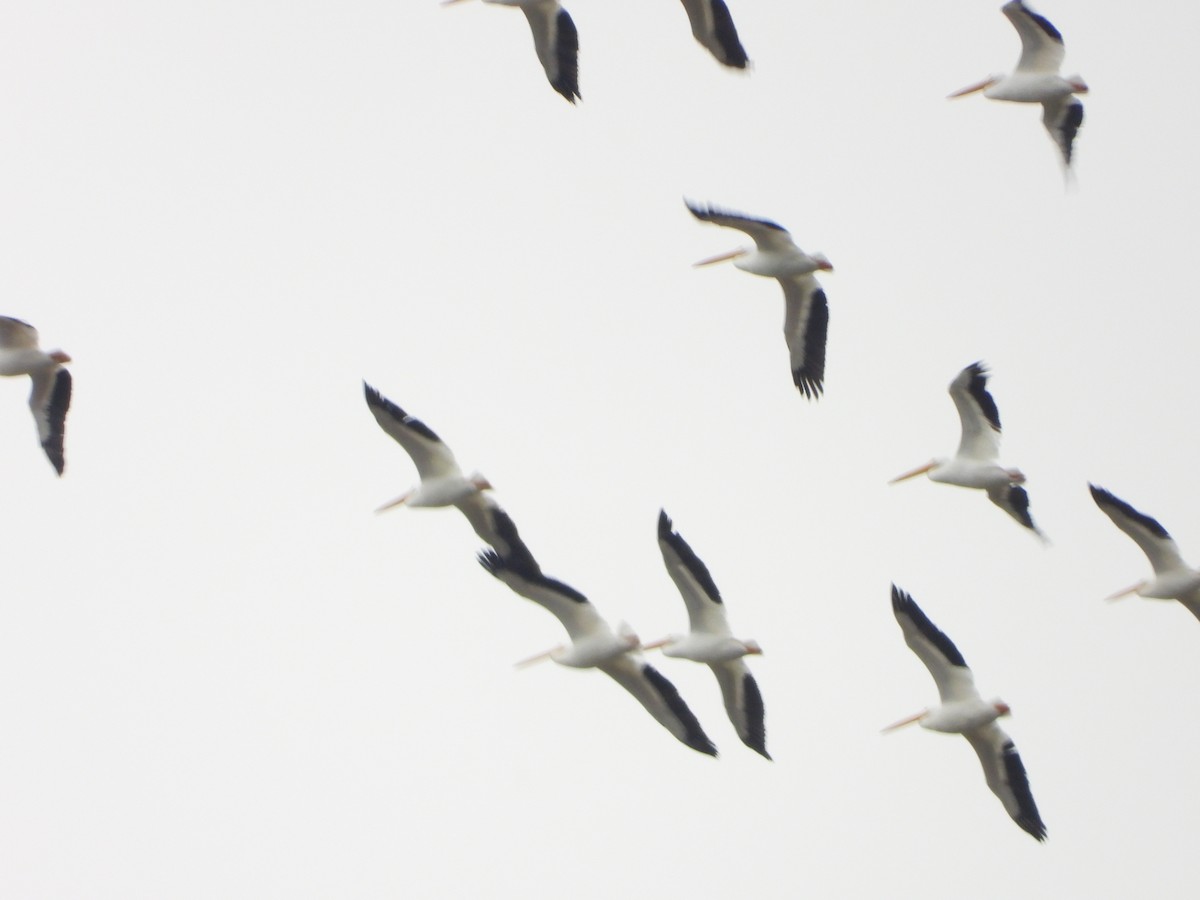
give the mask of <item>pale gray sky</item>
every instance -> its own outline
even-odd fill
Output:
[[[0,313],[24,318],[75,359],[65,478],[57,481],[35,441],[23,379],[0,382],[0,464],[8,477],[0,535],[7,575],[0,610],[0,893],[15,899],[525,897],[569,889],[573,897],[1194,897],[1200,624],[1176,604],[1101,599],[1149,572],[1145,558],[1090,501],[1088,479],[1155,515],[1200,562],[1194,439],[1196,116],[1188,97],[1199,15],[1192,6],[1047,0],[1036,7],[1064,32],[1067,66],[1091,84],[1070,191],[1036,109],[945,94],[1015,63],[1020,44],[996,3],[729,0],[754,70],[724,71],[692,39],[679,2],[576,3],[583,102],[573,109],[546,84],[521,13],[480,3],[70,0],[0,6]],[[363,378],[442,434],[465,466],[483,470],[546,569],[652,640],[687,621],[654,540],[660,506],[713,571],[737,634],[758,639],[771,764],[738,743],[709,672],[683,661],[661,661],[722,752],[717,761],[684,749],[603,674],[511,665],[562,640],[559,623],[491,578],[473,560],[477,539],[456,511],[370,512],[415,480],[412,463],[379,429],[361,398]],[[889,611],[894,580],[958,643],[986,696],[1002,696],[1050,838],[1039,846],[1008,819],[964,740],[916,731],[881,737],[878,728],[937,699]],[[683,196],[774,219],[832,262],[826,397],[807,404],[789,382],[778,286],[730,268],[692,270],[691,262],[738,245],[741,236],[693,220]],[[979,494],[923,481],[888,488],[887,478],[957,446],[958,422],[945,386],[964,364],[987,361],[1005,430],[1003,461],[1023,468],[1046,549]]]

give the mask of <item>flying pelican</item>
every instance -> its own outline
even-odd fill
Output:
[[[950,99],[981,91],[987,98],[1003,101],[1043,104],[1043,124],[1060,151],[1065,166],[1070,167],[1074,139],[1083,119],[1083,105],[1073,94],[1088,92],[1088,87],[1078,74],[1064,78],[1059,73],[1065,52],[1062,35],[1046,18],[1032,11],[1019,0],[1013,0],[1002,7],[1002,11],[1016,29],[1022,44],[1022,52],[1014,72],[1009,75],[993,75],[981,82],[950,94]]]
[[[752,640],[741,641],[733,637],[727,621],[724,603],[708,569],[678,532],[673,531],[671,519],[661,510],[658,522],[658,541],[666,568],[685,602],[689,617],[690,633],[684,636],[675,635],[643,646],[645,650],[661,647],[665,656],[688,659],[709,665],[719,684],[727,713],[743,743],[770,760],[765,744],[764,708],[760,691],[744,660],[745,655],[761,654],[761,647]]]
[[[698,752],[716,757],[717,750],[673,685],[637,653],[640,643],[636,634],[624,623],[614,632],[584,595],[563,583],[522,567],[516,562],[504,559],[497,552],[484,550],[478,554],[478,560],[485,569],[520,595],[542,606],[558,618],[567,631],[572,643],[532,657],[517,664],[523,666],[548,658],[561,665],[573,668],[598,668],[632,694],[658,722],[680,741]]]
[[[999,455],[1000,420],[997,407],[986,387],[988,372],[982,363],[976,362],[964,368],[950,384],[949,391],[960,416],[962,435],[956,456],[952,459],[935,459],[924,465],[893,478],[889,483],[893,484],[926,473],[932,481],[985,490],[990,500],[1023,525],[1045,540],[1030,516],[1027,491],[1020,486],[1027,479],[1019,470],[1003,468],[996,461]]]
[[[578,54],[579,48],[577,30],[569,14],[554,0],[482,0],[486,3],[520,7],[525,15],[531,28],[535,49],[551,86],[573,105],[580,97],[578,78]],[[442,0],[444,6],[457,3],[462,0]]]
[[[0,375],[9,376],[30,375],[32,382],[29,404],[36,423],[41,445],[58,475],[62,476],[65,466],[64,449],[65,419],[70,403],[72,388],[72,375],[62,365],[71,361],[71,357],[61,350],[43,351],[38,347],[38,334],[36,329],[23,321],[10,317],[0,317]]]
[[[1033,799],[1024,767],[1012,740],[995,722],[1010,711],[1008,705],[999,700],[984,701],[975,686],[972,672],[951,640],[931,622],[908,594],[893,585],[891,591],[893,611],[908,645],[924,664],[935,680],[942,706],[924,711],[886,727],[885,732],[913,723],[934,731],[963,734],[978,755],[989,787],[1000,800],[1009,814],[1020,827],[1039,841],[1045,840],[1046,830]]]
[[[722,64],[732,68],[745,69],[749,60],[739,40],[738,34],[727,6],[723,0],[681,0],[688,16],[694,37],[703,46]]]
[[[377,513],[401,505],[412,507],[436,507],[455,506],[464,514],[477,534],[505,557],[531,571],[540,571],[532,555],[520,537],[511,518],[490,495],[484,493],[493,487],[479,472],[465,477],[452,452],[432,430],[364,382],[364,390],[367,404],[381,428],[405,449],[416,466],[421,480],[417,486],[379,508]]]
[[[1102,511],[1141,548],[1151,563],[1155,576],[1153,580],[1145,579],[1107,598],[1114,600],[1133,594],[1152,599],[1176,599],[1200,620],[1200,570],[1191,568],[1184,563],[1174,540],[1158,521],[1138,511],[1106,490],[1089,483],[1090,494]]]
[[[755,241],[755,249],[743,248],[697,262],[697,267],[730,260],[740,269],[754,274],[777,279],[783,290],[785,301],[784,336],[790,352],[790,365],[795,385],[806,398],[817,399],[823,392],[826,340],[829,314],[825,293],[813,275],[815,271],[832,271],[832,264],[821,254],[808,255],[797,247],[786,230],[774,222],[708,207],[702,207],[684,202],[697,219],[742,231]]]

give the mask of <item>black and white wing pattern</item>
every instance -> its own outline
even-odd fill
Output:
[[[719,591],[707,567],[680,534],[673,529],[673,523],[664,510],[660,510],[657,534],[660,548],[667,571],[680,593],[687,609],[691,631],[731,637],[724,604]]]
[[[790,364],[794,384],[807,399],[818,399],[823,392],[823,387],[829,314],[825,291],[811,274],[780,279],[785,298],[784,336],[789,350]]]
[[[1043,16],[1030,10],[1021,0],[1013,0],[1002,7],[1002,11],[1016,29],[1022,44],[1022,50],[1015,71],[1031,73],[1058,73],[1065,56],[1065,47],[1062,36],[1058,29]]]
[[[723,600],[707,567],[681,535],[673,529],[672,520],[661,510],[658,522],[658,541],[666,569],[684,600],[692,633],[732,638]],[[743,658],[709,664],[718,682],[726,711],[740,739],[748,746],[770,760],[765,743],[765,713],[761,693]]]
[[[1075,97],[1068,97],[1057,102],[1043,102],[1043,124],[1059,150],[1065,167],[1069,168],[1072,161],[1074,140],[1083,121],[1083,103]]]
[[[748,57],[741,43],[734,23],[724,0],[682,0],[695,39],[711,53],[717,61],[731,68],[745,69],[748,63]]]
[[[1097,505],[1119,529],[1131,538],[1147,557],[1155,573],[1159,575],[1184,568],[1185,564],[1177,545],[1165,528],[1155,519],[1139,511],[1110,492],[1093,484],[1089,484],[1089,490]]]
[[[64,443],[65,433],[65,419],[70,405],[72,390],[72,376],[66,368],[57,367],[50,370],[38,372],[32,376],[32,386],[29,402],[37,427],[41,445],[58,475],[62,475],[65,468]]]
[[[751,237],[760,251],[785,251],[795,248],[795,244],[788,231],[775,222],[709,206],[701,206],[685,200],[686,206],[697,219],[714,224],[739,230]]]
[[[364,382],[364,393],[368,407],[383,431],[399,443],[412,459],[422,481],[443,479],[462,475],[462,471],[452,452],[436,433],[421,421],[410,415],[371,386]]]
[[[998,459],[1001,428],[999,413],[993,397],[987,389],[988,371],[980,361],[967,366],[954,378],[949,387],[949,391],[958,412],[961,424],[961,438],[957,456],[980,461],[992,461]]]
[[[739,737],[745,745],[756,751],[768,760],[772,759],[766,747],[765,710],[760,690],[743,658],[710,665],[718,682],[727,714]]]
[[[493,550],[485,550],[478,554],[479,563],[492,575],[509,586],[515,593],[540,605],[559,619],[572,641],[581,641],[598,634],[610,633],[611,629],[592,604],[583,594],[562,582],[544,575],[538,570],[521,569],[517,560],[506,558]]]
[[[1020,524],[1033,532],[1044,541],[1047,539],[1032,519],[1029,507],[1029,499],[1027,491],[1021,485],[1009,483],[998,487],[988,488],[986,492],[991,502],[998,506]]]
[[[1046,839],[1047,831],[1031,792],[1025,769],[1013,741],[996,723],[992,722],[985,726],[965,732],[964,736],[974,749],[981,763],[988,786],[1001,801],[1009,815],[1021,828],[1040,842]]]
[[[909,594],[893,585],[891,596],[894,615],[901,628],[906,643],[927,668],[934,680],[943,704],[979,698],[972,673],[961,654],[950,638],[932,623]]]
[[[717,756],[717,748],[704,732],[700,724],[673,684],[638,654],[627,653],[598,667],[634,696],[652,716],[680,741],[692,749],[710,756]]]
[[[524,3],[521,7],[530,25],[536,52],[551,85],[558,93],[573,104],[580,98],[578,75],[578,57],[579,47],[577,30],[569,14],[554,0],[541,0],[537,2]]]

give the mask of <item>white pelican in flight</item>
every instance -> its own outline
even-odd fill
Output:
[[[1074,139],[1083,119],[1083,105],[1073,94],[1088,92],[1087,84],[1077,75],[1063,78],[1059,73],[1065,52],[1062,35],[1046,18],[1032,11],[1020,0],[1013,0],[1002,7],[1002,11],[1015,27],[1022,43],[1022,52],[1014,72],[1009,75],[993,75],[979,83],[952,93],[951,98],[960,97],[979,91],[992,100],[1042,104],[1044,124],[1061,153],[1064,166],[1070,166]]]
[[[975,686],[972,672],[951,640],[931,622],[908,594],[893,585],[891,591],[893,610],[908,645],[924,664],[935,680],[942,706],[924,711],[886,727],[885,732],[916,722],[928,730],[961,734],[967,739],[980,759],[989,788],[998,797],[1013,820],[1025,831],[1039,841],[1046,840],[1046,830],[1033,799],[1024,767],[1012,740],[995,722],[1010,711],[1008,705],[999,700],[983,700]]]
[[[536,52],[551,86],[572,104],[580,97],[578,78],[578,54],[579,48],[577,30],[569,14],[554,0],[482,0],[486,3],[520,7],[529,22]],[[442,0],[444,6],[457,3],[462,0]]]
[[[1155,576],[1152,580],[1144,579],[1108,598],[1114,600],[1133,594],[1152,599],[1176,599],[1200,620],[1200,570],[1191,568],[1184,563],[1174,540],[1158,521],[1138,511],[1106,490],[1090,484],[1089,488],[1095,502],[1106,515],[1141,548],[1151,563]]]
[[[1045,539],[1031,518],[1027,493],[1021,485],[1026,478],[1019,470],[1004,468],[997,463],[1001,428],[997,406],[986,387],[988,372],[981,363],[977,362],[964,368],[949,385],[949,392],[960,415],[962,434],[956,456],[952,459],[937,459],[894,478],[889,483],[896,483],[925,473],[932,481],[985,490],[990,500],[1005,511],[1022,525]]]
[[[71,357],[61,350],[43,351],[38,347],[38,334],[35,328],[16,318],[0,317],[0,376],[31,376],[32,383],[29,404],[35,420],[41,445],[58,475],[62,476],[65,466],[64,449],[65,419],[70,403],[72,388],[72,377],[63,364],[71,361]]]
[[[740,42],[736,28],[724,0],[682,0],[695,39],[703,46],[722,64],[731,68],[746,69],[748,58]]]
[[[671,519],[661,510],[658,522],[658,541],[667,571],[682,596],[688,612],[690,632],[685,636],[675,635],[643,646],[646,650],[661,647],[665,656],[688,659],[709,665],[719,684],[727,713],[743,743],[770,760],[765,743],[764,707],[760,691],[744,660],[745,655],[761,654],[761,649],[755,641],[734,639],[727,621],[725,607],[719,591],[707,568],[680,534],[673,530]]]
[[[658,722],[680,741],[698,752],[716,757],[717,750],[673,685],[637,653],[640,643],[636,634],[623,622],[615,633],[584,595],[559,581],[521,567],[519,563],[505,559],[493,551],[481,551],[478,556],[480,565],[518,594],[540,605],[557,617],[566,629],[571,641],[570,646],[560,646],[520,662],[521,667],[547,658],[570,668],[598,668],[632,694]]]
[[[784,335],[790,354],[790,365],[795,385],[806,398],[816,399],[823,393],[826,341],[829,314],[825,293],[813,275],[815,271],[832,271],[832,266],[827,258],[820,254],[809,255],[797,247],[786,230],[774,222],[707,207],[702,207],[684,202],[697,219],[742,231],[755,240],[755,249],[744,248],[702,260],[694,265],[703,266],[732,259],[736,268],[758,275],[777,279],[783,290],[785,301]]]
[[[414,462],[421,480],[419,484],[394,500],[380,507],[377,513],[401,505],[412,507],[436,507],[455,506],[462,512],[480,537],[508,559],[531,571],[538,571],[538,565],[521,539],[512,520],[493,498],[483,492],[491,490],[491,484],[478,472],[465,477],[451,451],[433,431],[364,382],[364,390],[367,404],[381,428],[406,450]]]

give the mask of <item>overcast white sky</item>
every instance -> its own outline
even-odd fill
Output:
[[[520,12],[475,3],[293,0],[64,2],[0,5],[0,313],[24,318],[75,359],[65,478],[57,480],[35,441],[23,378],[0,383],[0,466],[6,475],[0,539],[7,574],[0,609],[0,896],[15,898],[195,898],[576,897],[1195,897],[1200,768],[1196,766],[1200,625],[1177,604],[1100,599],[1148,573],[1145,557],[1090,501],[1088,479],[1157,517],[1200,562],[1194,373],[1197,113],[1189,95],[1199,14],[1192,5],[1048,0],[1037,7],[1066,35],[1067,68],[1090,82],[1073,191],[1066,189],[1038,109],[944,95],[1016,62],[1020,44],[996,1],[729,0],[754,71],[725,71],[693,41],[678,1],[575,2],[583,102],[573,109],[547,86]],[[685,661],[661,661],[722,752],[717,761],[685,749],[603,675],[548,666],[514,673],[512,662],[562,640],[559,623],[491,578],[472,560],[479,541],[456,511],[371,511],[415,480],[409,458],[379,430],[361,398],[362,378],[426,422],[492,483],[543,566],[652,640],[687,621],[653,538],[661,506],[713,571],[737,634],[758,639],[771,764],[737,742],[709,672]],[[914,731],[883,737],[878,728],[937,699],[932,680],[904,643],[888,604],[894,580],[958,643],[986,696],[1002,696],[1050,837],[1040,846],[1008,819],[962,739]],[[778,286],[730,268],[692,270],[694,260],[738,246],[741,236],[691,219],[683,196],[774,219],[832,262],[826,398],[808,404],[789,382]],[[887,478],[957,446],[958,422],[945,386],[964,364],[985,359],[1005,427],[1004,462],[1023,468],[1047,549],[976,492]]]

